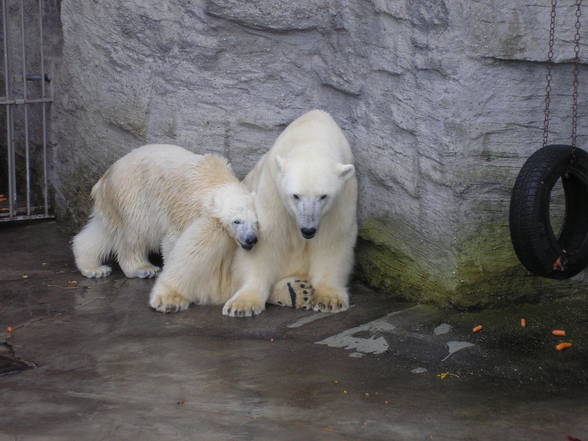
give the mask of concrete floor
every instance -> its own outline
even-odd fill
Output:
[[[34,361],[36,367],[0,377],[0,441],[9,440],[204,440],[378,440],[399,441],[568,440],[568,436],[588,441],[588,355],[586,299],[555,300],[551,305],[518,305],[508,310],[473,313],[443,312],[427,306],[395,303],[354,285],[351,310],[334,315],[271,307],[256,319],[223,318],[218,307],[192,307],[186,312],[165,315],[152,311],[146,303],[153,280],[126,280],[119,271],[107,280],[85,280],[75,271],[66,236],[52,222],[0,227],[0,366]],[[575,346],[562,353],[552,347],[561,340],[548,334],[554,326],[565,326]],[[471,327],[483,322],[483,331],[472,335]],[[524,330],[518,325],[521,315],[530,323]],[[450,348],[459,350],[448,357]]]

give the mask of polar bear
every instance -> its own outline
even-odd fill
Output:
[[[91,278],[105,277],[111,273],[111,266],[103,264],[109,256],[114,255],[127,278],[151,278],[161,269],[148,261],[148,253],[161,251],[165,266],[177,241],[182,242],[184,248],[198,227],[208,236],[207,240],[217,239],[218,249],[211,246],[200,260],[212,259],[223,251],[227,257],[232,253],[231,245],[237,243],[245,250],[250,250],[257,241],[257,221],[252,193],[235,177],[226,159],[213,155],[197,155],[178,146],[161,144],[153,144],[137,148],[114,163],[92,189],[94,208],[90,221],[73,240],[73,250],[77,267],[84,276]],[[198,260],[191,261],[187,255],[183,257],[187,260],[177,270],[187,272]],[[221,280],[211,270],[207,273],[209,278]],[[225,259],[218,259],[216,266],[225,263]]]
[[[312,306],[317,311],[343,311],[349,308],[349,297],[346,285],[353,263],[353,251],[357,235],[357,183],[351,149],[342,131],[328,113],[315,109],[294,120],[278,138],[271,149],[260,160],[243,181],[254,194],[255,206],[259,222],[260,243],[247,255],[241,250],[237,250],[232,265],[232,278],[236,291],[223,307],[223,314],[231,316],[251,316],[263,312],[273,286],[281,286],[290,281],[307,277],[313,287]]]
[[[232,264],[235,253],[238,247],[232,239],[219,224],[218,218],[203,216],[192,223],[180,237],[166,259],[165,265],[150,294],[149,306],[160,312],[178,312],[187,309],[191,303],[204,304],[221,304],[227,301],[234,291],[232,272]],[[289,306],[301,309],[310,309],[313,288],[307,280],[286,280],[274,286],[268,302],[280,306]]]

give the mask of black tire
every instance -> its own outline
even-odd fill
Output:
[[[509,217],[511,237],[514,249],[521,263],[534,274],[553,279],[565,279],[576,275],[588,265],[588,153],[576,147],[573,158],[570,145],[550,145],[542,148],[533,154],[526,162],[519,173],[512,192]],[[553,187],[561,177],[565,195],[566,209],[563,224],[559,238],[555,237],[550,220],[550,197]]]

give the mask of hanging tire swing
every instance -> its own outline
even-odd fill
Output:
[[[573,68],[572,119],[571,145],[548,145],[550,106],[550,99],[557,0],[552,0],[549,47],[546,79],[545,110],[543,137],[543,147],[534,153],[523,166],[516,180],[512,193],[510,205],[509,222],[512,242],[516,254],[523,265],[534,274],[552,279],[565,279],[576,275],[588,265],[588,153],[576,146],[577,109],[580,32],[581,0],[576,0],[576,17],[574,46],[575,56]],[[565,195],[565,217],[559,234],[556,238],[550,219],[550,202],[552,190],[560,178]]]

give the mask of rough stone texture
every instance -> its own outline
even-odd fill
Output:
[[[390,294],[464,307],[491,305],[545,295],[568,294],[587,289],[583,274],[567,282],[553,282],[532,277],[518,264],[510,246],[507,219],[510,189],[524,160],[540,146],[549,6],[518,1],[424,0],[319,1],[213,0],[161,2],[153,0],[83,2],[63,0],[61,6],[64,46],[52,135],[57,146],[54,179],[59,217],[79,226],[89,213],[89,189],[110,163],[131,149],[147,142],[177,143],[197,152],[217,152],[229,157],[240,176],[246,174],[289,122],[312,107],[332,112],[353,145],[360,181],[361,238],[357,250],[359,278]],[[569,129],[573,9],[571,0],[559,6],[552,129],[554,140],[566,142]],[[587,122],[585,99],[581,99],[579,145],[584,145]],[[588,84],[588,73],[582,65],[580,84]],[[583,42],[588,41],[588,24],[582,30]]]

